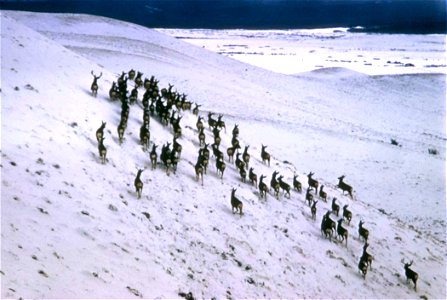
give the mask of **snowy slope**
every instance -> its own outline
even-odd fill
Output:
[[[177,298],[188,292],[199,298],[285,297],[290,298],[390,298],[445,298],[445,185],[444,76],[437,75],[369,77],[342,69],[323,70],[294,77],[276,74],[232,60],[135,25],[91,16],[33,14],[2,11],[2,267],[2,298]],[[307,188],[307,173],[313,170],[331,198],[336,196],[341,204],[348,204],[354,215],[347,246],[321,237],[320,220],[331,204],[318,201],[317,221],[312,221],[303,193],[292,192],[291,200],[281,195],[277,201],[270,192],[266,201],[260,200],[257,189],[241,181],[234,165],[228,163],[223,180],[217,177],[213,157],[202,187],[195,179],[193,166],[199,148],[195,123],[197,118],[189,112],[183,112],[182,158],[177,173],[167,176],[162,167],[150,171],[148,154],[137,142],[143,113],[140,105],[132,105],[124,144],[119,146],[116,131],[120,116],[120,106],[108,99],[108,90],[118,74],[132,68],[140,70],[148,77],[154,75],[165,88],[171,83],[177,91],[187,94],[189,100],[202,104],[202,116],[209,111],[224,114],[228,132],[223,136],[223,149],[230,145],[232,126],[239,123],[242,145],[250,145],[251,163],[257,174],[267,175],[267,184],[273,171],[278,170],[290,184],[295,172]],[[369,252],[376,257],[365,281],[356,269],[363,245],[357,234],[357,224],[361,218],[370,231]],[[151,120],[151,141],[159,145],[172,141],[171,129],[164,127],[155,118]],[[102,122],[106,121],[107,165],[99,162],[95,132]],[[420,275],[417,292],[405,280],[401,259],[414,260],[414,268]],[[355,188],[355,201],[344,196],[334,186],[342,173]],[[234,186],[244,205],[244,216],[231,214],[230,193]],[[92,97],[89,90],[92,71],[103,74],[97,99]],[[137,200],[133,185],[137,169],[143,167],[143,198]],[[266,144],[273,158],[270,168],[259,161],[261,144]],[[404,145],[396,148],[389,144],[389,138],[395,138]],[[428,155],[427,148],[438,148],[439,156]],[[207,142],[212,139],[207,129]]]
[[[447,73],[447,67],[445,55],[446,49],[445,35],[439,34],[382,34],[349,32],[349,28],[293,29],[285,30],[246,30],[242,29],[224,30],[200,29],[161,29],[157,30],[182,40],[232,58],[276,72],[287,74],[293,74],[312,71],[316,69],[340,67],[371,75],[399,74],[438,73]]]

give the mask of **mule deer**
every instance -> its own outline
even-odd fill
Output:
[[[263,163],[268,162],[268,166],[270,166],[270,154],[267,152],[265,150],[267,146],[261,145],[262,147],[261,151],[261,155],[262,161]]]
[[[337,198],[334,197],[332,201],[332,206],[331,204],[332,212],[338,216],[339,214],[339,210],[340,206],[336,203]]]
[[[324,189],[324,185],[321,185],[319,195],[320,198],[324,200],[323,201],[327,202],[327,193],[322,189]]]
[[[372,271],[372,260],[375,258],[367,252],[367,247],[370,245],[366,242],[363,247],[362,259],[366,261],[367,265],[369,265],[369,266]]]
[[[138,171],[136,177],[134,181],[134,185],[136,189],[137,197],[139,200],[141,197],[143,187],[143,183],[140,177],[141,177],[141,175],[144,170],[142,169],[138,169]]]
[[[252,166],[249,170],[249,179],[252,184],[256,187],[257,185],[257,175],[253,172],[253,168]]]
[[[231,197],[231,202],[232,210],[233,214],[238,212],[238,209],[240,214],[242,217],[243,212],[242,211],[243,207],[243,203],[235,196],[235,193],[237,189],[232,188]]]
[[[367,242],[369,235],[369,231],[365,228],[363,226],[364,222],[361,220],[360,219],[358,231],[359,235],[359,240],[361,236],[363,238],[365,242]]]
[[[410,268],[410,267],[413,263],[413,261],[409,262],[411,263],[405,263],[403,260],[405,272],[407,283],[410,279],[414,284],[414,290],[417,291],[417,287],[418,273],[417,273],[411,269]]]
[[[237,137],[239,134],[239,129],[237,124],[235,124],[233,129],[232,132],[233,137]]]
[[[364,280],[366,277],[366,276],[368,269],[368,265],[367,261],[363,258],[363,255],[360,259],[358,266],[359,271],[362,273]]]
[[[343,181],[343,180],[345,176],[344,175],[338,178],[339,182],[337,186],[337,187],[341,189],[344,195],[345,190],[346,191],[347,191],[350,197],[353,198],[352,191],[352,187],[344,182]]]
[[[311,206],[312,201],[314,201],[314,198],[310,191],[312,190],[309,188],[307,188],[306,192],[305,199],[308,203],[308,206]]]
[[[220,172],[221,176],[221,179],[223,179],[223,176],[226,166],[225,162],[222,159],[218,158],[216,160],[216,166],[218,176]]]
[[[103,143],[105,138],[103,137],[102,137],[99,142],[98,147],[99,155],[102,163],[105,164],[106,162],[107,149],[106,148]]]
[[[203,165],[200,160],[200,157],[195,166],[196,180],[199,181],[201,177],[201,183],[203,187],[203,177],[204,169]]]
[[[107,123],[102,121],[102,125],[97,129],[96,133],[96,137],[98,142],[101,140],[104,135],[104,131],[106,124]]]
[[[313,201],[313,203],[311,207],[311,211],[312,219],[315,220],[316,220],[316,216],[317,210],[316,205],[318,201]]]
[[[248,169],[250,157],[250,154],[248,152],[249,145],[247,146],[245,146],[244,153],[243,151],[242,158],[245,164],[247,169]]]
[[[343,208],[343,216],[348,222],[348,224],[349,226],[352,219],[352,212],[348,210],[348,205],[344,205]]]
[[[347,247],[348,239],[348,230],[343,227],[342,224],[343,218],[342,218],[338,220],[337,231],[338,237],[342,238],[341,239],[341,242],[343,242],[343,240],[346,240],[346,245]]]
[[[302,185],[298,180],[298,175],[294,175],[293,180],[293,185],[294,189],[298,191],[300,194],[302,191]]]
[[[283,181],[283,177],[282,175],[278,177],[279,184],[281,189],[283,190],[285,196],[287,193],[289,200],[290,198],[290,185]]]
[[[315,194],[317,194],[319,184],[317,180],[316,180],[311,177],[315,174],[311,172],[307,175],[308,179],[308,183],[309,187],[314,188],[315,188]]]
[[[261,200],[264,195],[265,200],[267,198],[267,194],[268,188],[267,183],[266,185],[263,181],[263,179],[267,177],[265,175],[261,175],[260,178],[258,187],[259,189]]]
[[[151,165],[153,170],[156,169],[157,161],[157,156],[156,149],[158,146],[154,144],[152,145],[152,149],[150,153],[150,157]]]
[[[99,89],[98,83],[98,79],[100,79],[102,75],[102,71],[99,76],[97,76],[93,73],[93,69],[91,72],[94,78],[92,83],[91,86],[91,91],[93,96],[96,97],[97,95],[98,87]]]

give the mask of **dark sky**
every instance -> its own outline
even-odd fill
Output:
[[[412,33],[446,33],[446,0],[290,0],[75,0],[1,0],[2,9],[15,9],[37,11],[84,13],[106,16],[132,22],[149,27],[186,28],[231,28],[264,29],[313,28],[330,27],[345,27],[364,26],[368,31],[383,32]]]

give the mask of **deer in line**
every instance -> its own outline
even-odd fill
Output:
[[[99,76],[97,76],[93,73],[93,69],[91,72],[91,73],[94,78],[92,84],[91,83],[91,88],[92,96],[96,97],[97,95],[98,87],[99,89],[98,82],[98,78],[99,80],[102,76],[102,71]]]
[[[195,104],[195,105],[192,111],[194,115],[198,115],[199,113],[199,109],[201,105],[200,105],[196,103]]]
[[[220,128],[221,130],[223,127],[226,134],[226,128],[225,123],[222,119],[223,115],[219,115],[217,121],[216,126]]]
[[[279,198],[279,193],[280,185],[276,178],[276,176],[280,173],[276,171],[275,170],[272,174],[271,180],[270,182],[270,186],[274,191],[276,198]]]
[[[317,210],[316,205],[318,201],[313,201],[313,203],[311,207],[311,212],[312,220],[316,220],[316,216]]]
[[[302,185],[298,180],[298,175],[294,174],[293,181],[293,185],[294,189],[300,193],[302,192]]]
[[[270,154],[264,150],[268,147],[267,146],[261,145],[262,149],[261,147],[261,155],[262,161],[263,163],[268,162],[268,166],[270,166]]]
[[[361,220],[360,219],[358,231],[359,235],[359,240],[361,236],[363,238],[365,242],[367,242],[369,235],[369,231],[365,228],[363,226],[364,222]]]
[[[319,197],[325,202],[327,202],[327,193],[322,189],[324,189],[324,185],[321,185],[319,193]]]
[[[268,186],[263,181],[264,177],[265,179],[266,177],[265,175],[261,175],[260,178],[258,188],[259,188],[260,196],[261,200],[264,196],[265,199],[267,199]]]
[[[171,155],[170,143],[169,142],[164,145],[163,145],[161,150],[160,159],[163,163],[165,166],[166,170],[166,174],[169,175],[169,168],[170,168],[172,164]]]
[[[346,246],[347,248],[348,238],[348,230],[342,226],[343,218],[340,218],[338,221],[337,230],[337,234],[340,239],[341,237],[341,242],[343,242],[343,240],[346,240]]]
[[[105,139],[106,138],[102,137],[99,142],[98,146],[98,150],[100,158],[102,164],[105,164],[106,162],[107,149],[106,148],[103,143]]]
[[[410,267],[413,263],[413,261],[409,262],[411,263],[405,263],[403,259],[402,262],[403,264],[404,262],[404,267],[407,283],[410,279],[414,284],[414,290],[417,291],[417,287],[418,273],[417,273],[411,269],[410,268]]]
[[[334,197],[332,201],[332,206],[331,204],[332,211],[335,215],[336,213],[337,218],[339,214],[339,210],[340,206],[336,203],[337,198]]]
[[[199,150],[199,159],[203,167],[203,170],[206,175],[206,173],[209,161],[209,157],[210,153],[208,147],[207,149],[208,144],[205,144],[205,147],[200,149]]]
[[[221,174],[221,179],[223,179],[223,177],[226,166],[225,162],[220,158],[218,158],[217,157],[216,162],[217,175]]]
[[[150,132],[148,128],[144,123],[140,128],[140,142],[143,147],[143,150],[146,151],[147,151],[149,144],[150,136]]]
[[[308,203],[308,206],[311,206],[311,204],[314,200],[313,194],[311,194],[311,189],[309,188],[307,188],[306,192],[305,199]]]
[[[234,155],[238,148],[239,150],[240,148],[240,147],[238,144],[237,147],[231,147],[227,148],[227,153],[229,162],[235,161],[234,160]]]
[[[131,105],[132,104],[136,102],[137,102],[138,98],[138,88],[136,85],[131,91],[131,93],[129,97],[129,101]]]
[[[247,172],[246,171],[243,165],[241,165],[243,166],[239,168],[239,173],[241,177],[241,181],[245,183],[246,181]]]
[[[144,170],[145,169],[138,169],[136,177],[134,181],[134,185],[136,190],[137,196],[138,199],[142,198],[141,197],[143,187],[143,183],[140,177],[141,177],[141,175]]]
[[[110,100],[114,101],[118,99],[119,92],[118,88],[115,81],[114,83],[113,81],[112,86],[109,91],[109,96]]]
[[[205,145],[205,139],[206,137],[204,132],[204,128],[202,127],[199,132],[199,137],[198,135],[199,141],[199,146]]]
[[[125,130],[127,126],[125,125],[128,125],[124,122],[122,121],[121,120],[117,128],[119,144],[121,145],[123,143],[124,135]]]
[[[254,173],[253,168],[252,166],[249,170],[249,179],[252,184],[256,187],[257,185],[257,175]]]
[[[200,116],[198,116],[198,119],[196,123],[196,127],[198,131],[199,133],[204,126],[203,125],[203,118]]]
[[[367,248],[369,245],[366,241],[363,247],[363,251],[361,259],[365,261],[366,261],[367,265],[369,265],[369,266],[372,271],[372,260],[375,258],[367,252]]]
[[[136,73],[137,72],[133,69],[132,69],[128,72],[128,76],[130,80],[134,80]]]
[[[179,156],[178,152],[174,149],[173,148],[170,154],[171,165],[173,170],[173,173],[176,174],[178,164],[180,159]]]
[[[182,148],[183,148],[181,144],[177,142],[178,137],[173,137],[173,148],[178,154],[178,158],[182,157],[181,156]]]
[[[290,185],[283,181],[283,177],[282,175],[278,177],[278,180],[280,187],[283,191],[285,196],[288,195],[287,198],[291,199],[289,198],[291,197],[290,192]]]
[[[235,164],[238,169],[242,169],[245,168],[245,163],[244,161],[240,159],[240,155],[242,155],[238,152],[237,151],[236,157]]]
[[[360,259],[358,266],[359,271],[361,272],[364,279],[366,279],[366,275],[368,270],[368,264],[366,260],[365,260],[363,256]]]
[[[326,236],[324,237],[328,238],[328,236],[330,241],[333,234],[333,233],[336,229],[336,227],[335,223],[330,217],[330,211],[327,211],[327,212],[323,217],[321,225],[321,232]]]
[[[248,169],[250,158],[250,154],[248,152],[249,145],[247,146],[245,146],[244,153],[243,151],[242,158],[245,164],[247,169]]]
[[[213,118],[213,114],[214,113],[210,112],[208,114],[208,124],[210,129],[213,129],[211,128],[216,127],[217,123],[217,121]]]
[[[242,211],[243,207],[243,203],[235,196],[235,193],[237,189],[232,188],[231,197],[231,202],[232,210],[233,214],[239,212],[242,217],[243,212]]]
[[[201,184],[203,187],[203,180],[204,168],[200,158],[200,156],[196,164],[195,165],[196,180],[199,181],[201,178]]]
[[[349,226],[352,219],[352,213],[349,209],[348,211],[348,205],[344,205],[343,208],[343,217],[347,220],[348,224]]]
[[[233,137],[237,137],[239,135],[239,131],[238,124],[235,124],[233,129],[232,131],[232,135]]]
[[[96,137],[98,142],[101,140],[104,135],[104,130],[106,126],[106,122],[102,121],[102,122],[101,126],[97,129],[96,133]]]
[[[314,188],[315,190],[315,194],[317,194],[319,184],[317,180],[313,179],[312,177],[314,174],[315,173],[311,172],[307,175],[308,179],[308,183],[309,187]]]
[[[136,76],[134,80],[135,83],[138,88],[143,86],[143,84],[142,75],[144,74],[138,71]],[[129,79],[133,80],[133,77],[132,79],[129,73]]]
[[[237,137],[235,136],[233,136],[231,142],[232,146],[235,148],[241,149],[240,148],[240,143]]]
[[[150,160],[151,162],[152,170],[156,169],[157,163],[157,156],[156,149],[158,146],[154,144],[152,145],[152,149],[150,153]]]
[[[352,192],[352,187],[344,182],[343,181],[344,177],[345,178],[344,174],[343,176],[339,177],[339,182],[337,186],[339,188],[342,190],[344,196],[344,192],[347,191],[352,200],[353,197]]]

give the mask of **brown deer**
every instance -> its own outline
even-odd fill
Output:
[[[268,187],[267,184],[263,182],[263,179],[267,177],[265,175],[261,175],[260,178],[258,188],[259,188],[260,196],[261,200],[264,197],[266,200],[267,198]]]
[[[293,185],[294,189],[298,191],[300,194],[302,191],[302,185],[298,180],[298,175],[294,174],[293,181]]]
[[[312,177],[314,174],[315,173],[311,172],[307,175],[308,179],[308,183],[309,187],[314,188],[315,190],[315,194],[317,194],[319,184],[317,180],[313,179]]]
[[[257,175],[253,172],[253,168],[252,166],[249,170],[249,179],[252,184],[256,187],[257,185]]]
[[[100,79],[102,75],[102,71],[99,76],[97,76],[93,73],[93,69],[91,72],[94,78],[92,83],[91,86],[91,91],[93,96],[96,97],[97,95],[98,87],[99,89],[98,83],[98,79]]]
[[[100,158],[102,164],[105,164],[106,162],[107,149],[106,148],[103,143],[105,139],[106,138],[102,137],[99,142],[98,146],[98,150]]]
[[[138,169],[136,177],[134,181],[134,185],[136,189],[137,197],[139,200],[141,197],[143,187],[143,183],[140,177],[141,177],[141,175],[144,170],[142,169]]]
[[[231,202],[232,210],[233,214],[238,212],[238,209],[240,214],[242,217],[243,212],[242,211],[243,207],[243,203],[235,196],[235,193],[237,189],[232,188],[231,197]]]
[[[337,187],[341,189],[344,195],[345,190],[346,191],[347,191],[352,200],[353,197],[352,192],[352,187],[344,182],[343,181],[344,177],[345,178],[344,174],[343,176],[339,177],[339,182],[337,186]]]
[[[407,283],[410,279],[414,284],[414,290],[417,291],[417,287],[418,273],[417,273],[411,269],[410,268],[410,267],[413,263],[413,261],[409,262],[411,263],[405,263],[403,260],[405,272]]]
[[[261,155],[262,161],[263,163],[268,162],[268,166],[270,166],[270,154],[264,150],[268,147],[267,146],[261,145],[262,147],[261,151]]]
[[[96,137],[98,142],[101,140],[104,135],[104,131],[106,124],[107,123],[102,121],[102,125],[97,129],[96,133]]]

